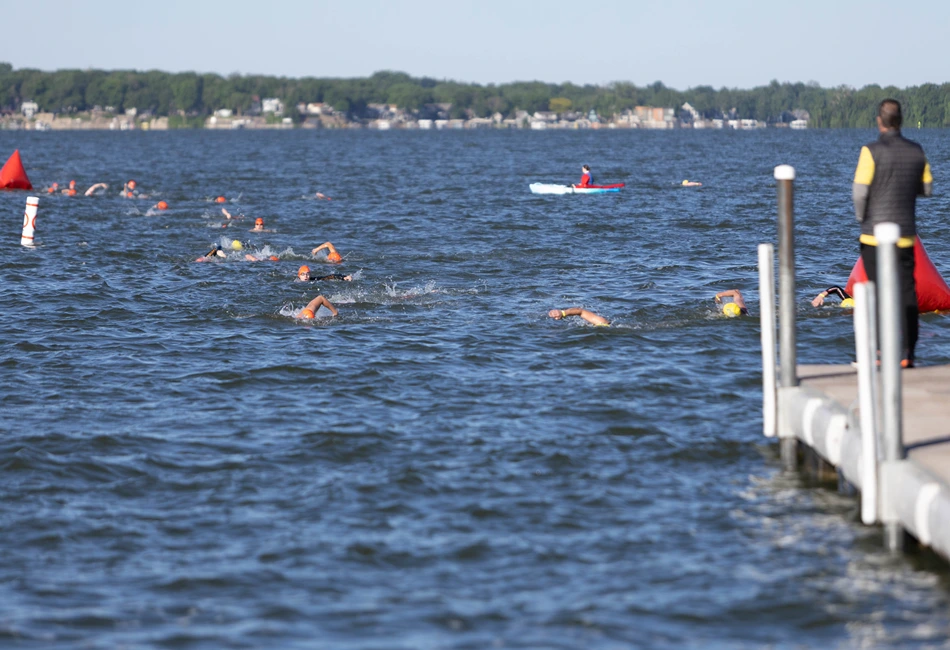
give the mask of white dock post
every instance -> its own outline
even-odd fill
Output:
[[[881,482],[882,518],[885,528],[885,544],[892,553],[903,549],[903,530],[895,512],[897,494],[893,488],[896,465],[904,458],[902,432],[901,339],[901,323],[902,301],[899,289],[896,245],[900,235],[899,227],[893,223],[879,223],[874,228],[874,235],[877,240],[878,306],[880,330],[882,401],[882,422],[884,463]]]
[[[21,245],[27,247],[35,247],[34,238],[38,205],[38,197],[31,196],[27,197],[21,237]]]
[[[795,177],[795,169],[789,165],[780,165],[774,168],[774,176],[777,181],[778,209],[779,282],[780,387],[790,388],[798,386],[797,369],[796,338],[795,269],[793,207],[793,184]],[[780,450],[783,467],[787,470],[794,470],[797,464],[797,440],[793,437],[782,437],[780,444]]]
[[[877,346],[875,322],[875,283],[857,283],[854,287],[854,298],[855,302],[854,321],[856,356],[858,364],[858,378],[861,444],[860,472],[861,480],[861,516],[863,524],[872,525],[878,521],[878,487],[876,385],[877,376],[875,359]]]
[[[761,346],[762,350],[763,432],[766,437],[776,437],[777,399],[776,384],[777,371],[775,331],[776,326],[775,311],[774,262],[774,249],[772,244],[764,243],[758,246]]]

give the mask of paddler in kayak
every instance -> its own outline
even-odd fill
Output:
[[[591,171],[590,166],[585,163],[582,167],[582,175],[581,180],[579,184],[573,185],[573,187],[590,187],[594,185],[594,182]]]

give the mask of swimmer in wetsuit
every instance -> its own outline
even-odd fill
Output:
[[[824,299],[830,295],[836,295],[841,301],[841,307],[854,307],[853,299],[842,287],[835,285],[818,294],[812,301],[812,305],[816,307],[822,306],[824,303]]]
[[[735,315],[748,315],[749,313],[741,293],[738,289],[732,289],[717,293],[715,296],[715,301],[717,304],[722,303],[721,298],[732,298],[734,302],[723,305],[723,312],[730,316],[727,310],[727,304],[734,304],[738,309],[738,314],[732,314]]]
[[[324,249],[328,249],[327,261],[333,263],[338,263],[342,262],[342,257],[331,242],[325,242],[325,243],[313,249],[311,253],[313,255]]]
[[[609,320],[597,314],[585,309],[577,307],[562,309],[553,309],[548,312],[548,316],[556,320],[560,320],[568,316],[578,316],[589,323],[596,326],[609,326]]]
[[[309,302],[307,306],[298,313],[296,317],[302,319],[313,319],[321,306],[323,306],[330,310],[330,311],[334,317],[338,315],[338,310],[323,295],[319,295]]]
[[[197,262],[201,262],[210,261],[218,257],[222,258],[226,258],[226,253],[222,249],[221,245],[215,245],[209,252],[195,260]]]
[[[295,281],[300,282],[309,282],[335,280],[342,281],[352,281],[352,275],[332,274],[317,277],[311,276],[309,267],[305,265],[299,268]]]
[[[270,229],[266,229],[264,226],[264,220],[258,216],[255,221],[255,226],[248,232],[267,232],[269,233],[274,231]]]

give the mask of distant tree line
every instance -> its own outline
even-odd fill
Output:
[[[225,77],[215,74],[85,70],[42,71],[33,69],[15,69],[9,63],[0,63],[0,112],[17,111],[23,101],[34,100],[45,112],[68,113],[111,107],[118,112],[132,107],[158,115],[201,117],[223,107],[246,114],[264,97],[280,97],[288,115],[299,120],[295,107],[300,103],[324,103],[354,119],[369,116],[369,104],[392,104],[423,117],[448,106],[449,117],[489,117],[497,112],[509,118],[517,111],[590,112],[607,117],[639,105],[677,108],[688,102],[705,118],[749,118],[775,123],[792,119],[792,111],[806,110],[814,127],[872,127],[878,101],[891,96],[903,102],[906,123],[915,125],[919,121],[927,127],[950,126],[950,83],[929,84],[901,89],[871,85],[858,89],[847,87],[823,88],[814,83],[772,83],[746,90],[698,86],[681,92],[658,82],[642,87],[622,81],[603,86],[525,82],[483,85],[414,77],[398,72],[382,71],[364,79],[294,78],[235,74]]]

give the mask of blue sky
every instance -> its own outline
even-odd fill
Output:
[[[330,77],[366,76],[377,70],[397,70],[420,76],[484,83],[529,80],[599,84],[627,80],[642,86],[658,80],[679,89],[702,85],[748,88],[778,81],[816,81],[823,86],[878,84],[904,86],[950,81],[944,45],[950,24],[950,2],[935,0],[901,3],[872,0],[805,0],[795,3],[737,0],[731,2],[663,1],[478,0],[332,1],[165,0],[152,3],[118,3],[35,0],[23,2],[4,1],[0,59],[18,67],[128,69]]]

